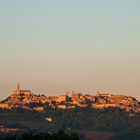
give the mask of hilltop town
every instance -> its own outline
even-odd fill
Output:
[[[45,108],[49,107],[53,108],[66,109],[73,109],[77,107],[85,108],[88,107],[98,109],[102,109],[110,107],[118,107],[127,111],[128,111],[132,110],[136,112],[140,112],[140,102],[138,101],[134,98],[130,96],[116,95],[108,94],[104,94],[98,93],[94,96],[90,95],[82,95],[81,93],[77,93],[73,91],[72,92],[68,92],[64,95],[58,96],[51,96],[47,97],[44,95],[38,95],[34,94],[29,90],[22,90],[21,91],[20,86],[18,83],[17,89],[6,99],[0,102],[0,108],[5,108],[9,109],[22,108],[28,110],[32,110],[41,111],[45,110]]]

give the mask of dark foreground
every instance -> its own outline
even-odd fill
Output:
[[[12,110],[0,109],[0,140],[22,140],[24,139],[29,140],[35,139],[36,140],[73,140],[88,140],[86,139],[95,140],[140,140],[140,113],[136,113],[132,111],[127,112],[118,108],[109,108],[102,110],[98,110],[94,109],[90,108],[80,108],[65,110],[55,109],[49,108],[43,112],[29,111],[18,108],[16,110]],[[47,118],[51,119],[51,121],[47,120]]]

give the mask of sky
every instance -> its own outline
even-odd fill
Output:
[[[138,0],[68,0],[11,0],[0,0],[0,99],[3,99],[11,94],[16,88],[17,83],[19,82],[22,89],[30,89],[33,93],[49,95],[61,95],[68,91],[73,91],[80,92],[84,94],[88,94],[95,95],[97,91],[103,93],[121,94],[135,97],[140,100],[140,7],[139,9],[140,1]]]

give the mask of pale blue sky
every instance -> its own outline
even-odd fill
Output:
[[[96,94],[96,91],[107,92],[111,92],[115,94],[124,94],[134,96],[140,99],[140,42],[140,0],[68,0],[23,0],[25,1],[19,0],[1,0],[0,3],[0,66],[1,69],[0,74],[0,100],[8,96],[15,88],[17,82],[20,82],[23,88],[31,88],[34,93],[43,93],[47,95],[56,95],[65,93],[68,90],[75,90],[83,93]]]

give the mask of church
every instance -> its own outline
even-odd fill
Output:
[[[16,95],[22,94],[27,95],[31,95],[31,91],[29,90],[22,90],[21,91],[20,86],[18,82],[17,89],[18,90],[14,91],[14,94],[18,94]]]

